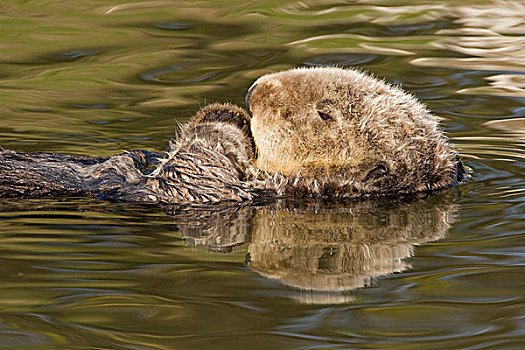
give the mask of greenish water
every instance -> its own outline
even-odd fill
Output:
[[[287,201],[195,209],[117,204],[85,199],[0,200],[0,349],[522,349],[525,345],[525,1],[213,1],[20,1],[10,0],[0,3],[0,146],[6,149],[110,156],[126,149],[164,150],[178,123],[183,123],[201,106],[215,101],[243,104],[245,90],[262,74],[304,65],[355,66],[403,86],[425,102],[441,119],[445,130],[473,173],[467,183],[449,191],[413,201],[345,202]]]

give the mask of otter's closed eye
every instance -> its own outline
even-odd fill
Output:
[[[321,119],[325,121],[332,121],[335,119],[327,113],[321,112],[322,111],[317,111],[318,114]]]
[[[385,165],[381,164],[377,166],[370,171],[368,173],[365,178],[365,181],[370,179],[377,178],[378,178],[387,174],[388,174],[389,170],[388,169]]]

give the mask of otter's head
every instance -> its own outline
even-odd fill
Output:
[[[317,194],[338,194],[343,196],[408,193],[447,187],[461,180],[464,171],[456,153],[438,127],[436,119],[415,98],[398,88],[355,70],[335,68],[300,68],[261,77],[251,87],[246,97],[247,107],[251,115],[251,130],[257,150],[257,166],[268,173],[298,179],[316,188]]]

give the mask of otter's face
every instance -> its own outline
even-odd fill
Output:
[[[247,96],[247,107],[251,114],[251,129],[258,153],[256,166],[270,173],[277,173],[287,176],[301,175],[304,179],[314,179],[318,182],[342,182],[353,187],[351,192],[377,194],[412,192],[445,187],[457,182],[458,176],[456,154],[448,144],[446,139],[438,129],[436,119],[419,103],[411,96],[398,89],[357,71],[334,68],[302,68],[261,77],[254,83]]]

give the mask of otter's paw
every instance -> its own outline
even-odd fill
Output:
[[[193,127],[198,124],[209,122],[220,122],[232,124],[236,126],[241,130],[246,131],[250,129],[250,117],[243,109],[235,105],[227,103],[228,104],[223,104],[215,103],[202,108],[192,119],[189,126]]]

